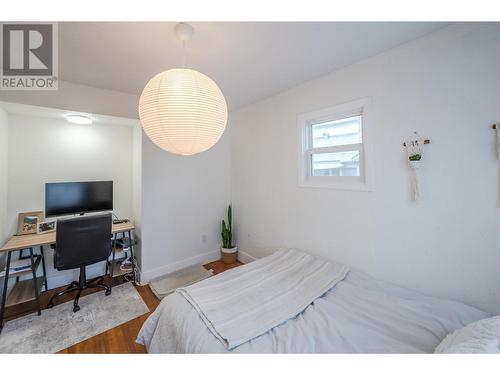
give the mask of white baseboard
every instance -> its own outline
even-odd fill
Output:
[[[189,266],[197,264],[204,264],[215,261],[220,259],[220,250],[216,250],[208,252],[189,258],[147,271],[143,272],[139,269],[138,269],[140,284],[144,285],[148,284],[150,280],[176,271]],[[238,260],[243,263],[249,263],[257,259],[257,258],[244,251],[238,250]]]
[[[140,272],[140,279],[141,285],[147,284],[150,280],[176,271],[189,266],[197,264],[204,264],[215,261],[220,259],[220,250],[216,250],[201,254],[196,256],[172,263],[151,270]]]
[[[238,253],[238,260],[243,263],[249,263],[257,259],[257,258],[253,256],[246,252],[239,250]]]

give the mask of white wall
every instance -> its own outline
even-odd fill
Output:
[[[0,246],[2,246],[7,239],[7,187],[8,161],[8,116],[7,112],[0,108]],[[3,270],[5,258],[5,254],[0,254],[0,270]],[[0,279],[1,283],[4,279]]]
[[[147,136],[143,136],[142,155],[142,282],[144,283],[153,278],[195,263],[202,264],[219,258],[220,236],[220,221],[224,216],[230,197],[230,171],[229,138],[226,133],[213,148],[203,153],[191,156],[180,156],[165,152],[151,142]]]
[[[457,299],[492,312],[500,313],[500,238],[499,234],[500,212],[499,162],[495,157],[495,134],[490,124],[500,121],[500,26],[469,24],[452,26],[436,33],[304,84],[230,114],[231,136],[232,196],[238,247],[256,256],[266,255],[281,246],[297,247],[340,261],[378,277],[436,296]],[[346,191],[297,187],[297,114],[332,106],[363,97],[372,97],[371,121],[374,135],[375,188],[373,192]],[[425,149],[421,183],[422,198],[418,204],[411,202],[409,192],[409,173],[401,143],[415,130],[432,141]]]
[[[10,235],[16,232],[18,212],[44,210],[44,183],[51,182],[97,180],[114,180],[114,211],[119,217],[132,218],[133,212],[132,206],[133,186],[132,152],[133,126],[95,123],[91,125],[76,125],[58,119],[9,114],[9,159],[7,225]],[[52,269],[52,257],[46,255],[46,262],[48,266],[49,287],[52,288],[76,279],[77,271],[58,272]],[[102,266],[89,268],[89,277],[101,270]]]
[[[0,108],[0,243],[3,243],[6,238],[7,204],[7,185],[8,163],[8,151],[9,147],[8,140],[8,116],[7,112]]]

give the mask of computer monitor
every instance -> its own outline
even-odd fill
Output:
[[[109,211],[113,209],[113,181],[94,181],[90,182],[79,182],[45,183],[45,217],[68,215],[71,214],[81,214],[89,212],[102,211]]]

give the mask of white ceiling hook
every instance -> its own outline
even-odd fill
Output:
[[[174,29],[176,34],[177,38],[183,42],[188,41],[192,38],[192,36],[194,33],[194,29],[190,24],[181,22],[176,25]]]

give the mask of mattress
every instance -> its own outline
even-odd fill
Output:
[[[491,316],[489,314],[459,302],[429,297],[421,294],[386,282],[380,281],[358,271],[350,271],[344,279],[319,298],[315,299],[308,307],[296,316],[253,339],[229,350],[212,334],[191,304],[180,293],[174,293],[165,298],[144,324],[139,334],[137,341],[145,346],[150,353],[432,353],[441,340],[449,333],[470,323]]]

